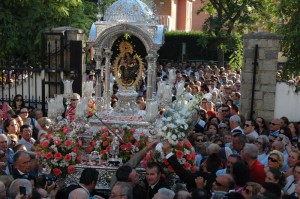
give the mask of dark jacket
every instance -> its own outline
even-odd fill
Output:
[[[193,188],[197,188],[196,187],[195,179],[199,176],[203,177],[206,182],[204,189],[210,193],[210,191],[214,182],[216,178],[216,174],[214,173],[203,173],[205,172],[192,173],[183,168],[183,167],[178,161],[175,155],[173,155],[168,158],[168,161],[176,174],[180,177],[179,178],[187,184],[187,189],[191,191]]]
[[[146,199],[152,199],[155,194],[157,193],[160,188],[168,188],[169,190],[169,187],[167,183],[166,183],[164,179],[161,178],[156,185],[152,188],[151,187],[146,181],[145,184],[147,192],[147,196]]]

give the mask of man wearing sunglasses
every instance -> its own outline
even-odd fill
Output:
[[[269,124],[269,130],[270,128],[269,136],[271,136],[278,137],[280,133],[281,124],[281,120],[277,118],[274,118],[274,120],[273,118]]]

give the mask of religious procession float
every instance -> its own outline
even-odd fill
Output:
[[[112,4],[103,16],[103,20],[99,20],[92,25],[96,36],[90,44],[93,50],[93,55],[96,62],[96,80],[82,83],[82,96],[76,105],[75,119],[61,117],[65,109],[65,104],[69,108],[73,94],[73,80],[64,79],[64,93],[48,100],[48,116],[53,122],[53,132],[47,133],[44,140],[37,146],[39,160],[43,165],[45,173],[50,172],[59,177],[65,177],[68,184],[78,180],[81,172],[85,167],[95,167],[100,174],[97,189],[109,189],[109,179],[118,167],[128,161],[132,156],[154,140],[161,142],[168,139],[178,159],[185,169],[196,171],[194,150],[191,144],[187,139],[190,130],[196,123],[198,118],[196,108],[199,103],[200,98],[195,98],[191,100],[186,99],[184,89],[184,82],[176,82],[175,69],[169,69],[168,81],[157,81],[156,72],[157,52],[164,41],[164,26],[156,23],[156,17],[147,5],[138,0],[119,0]],[[165,159],[161,149],[162,143],[158,143],[155,151],[150,151],[141,162],[137,170],[142,172],[146,164],[151,161],[158,162],[164,169],[166,174],[172,174],[173,170]],[[146,87],[146,110],[139,110],[136,101],[138,95],[137,88],[144,80]],[[113,75],[117,86],[117,92],[113,94],[113,84],[110,79]],[[115,107],[111,107],[112,94],[119,100]]]

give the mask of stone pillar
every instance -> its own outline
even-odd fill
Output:
[[[255,118],[258,116],[262,117],[268,121],[274,117],[275,96],[276,84],[276,76],[278,57],[278,53],[280,50],[280,40],[282,36],[275,34],[271,33],[259,32],[260,33],[255,33],[244,35],[244,42],[243,40],[244,50],[243,65],[241,83],[242,86],[241,91],[242,94],[241,99],[241,106],[240,110],[241,114],[248,118],[250,117],[251,113],[251,104],[252,94],[254,65],[255,51],[255,46],[258,45],[258,51],[257,64],[255,83],[254,93],[253,112],[254,110],[253,117]]]
[[[153,97],[153,93],[155,93],[156,89],[156,64],[158,56],[156,52],[150,52],[146,58],[148,66],[147,71],[147,89],[146,98],[148,99],[152,99]]]
[[[111,64],[110,61],[112,53],[110,49],[105,49],[104,53],[105,61],[105,80],[104,93],[105,109],[108,110],[111,108],[111,103],[110,86],[110,68]]]

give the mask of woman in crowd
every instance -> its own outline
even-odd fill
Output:
[[[254,196],[256,196],[260,194],[260,191],[262,186],[259,184],[255,182],[247,182],[245,186],[244,187],[242,194],[243,195],[245,199],[250,199]]]
[[[21,109],[21,108],[25,107],[25,103],[22,95],[18,94],[14,97],[12,104],[12,108],[15,114],[19,114]]]
[[[259,150],[258,161],[262,164],[266,166],[267,164],[268,151],[269,141],[268,137],[265,135],[260,135],[256,140],[255,144],[258,148]]]
[[[3,127],[6,134],[13,134],[18,135],[19,126],[18,125],[17,121],[13,118],[8,118],[10,119],[6,119],[4,122]]]
[[[268,167],[271,169],[282,169],[284,161],[284,157],[283,153],[277,150],[274,150],[270,152],[268,159]]]
[[[209,137],[213,139],[217,137],[215,136],[219,136],[218,125],[214,123],[210,123],[212,124],[208,124],[207,127],[207,133]]]
[[[292,135],[292,144],[293,146],[297,146],[299,135],[299,131],[297,123],[293,122],[291,122],[288,124],[288,128],[289,128]]]
[[[267,135],[269,134],[267,126],[265,121],[263,117],[257,117],[256,119],[256,123],[257,123],[259,127],[258,132],[260,135]]]
[[[288,159],[288,164],[289,168],[286,172],[285,175],[287,177],[293,174],[293,169],[298,162],[300,162],[300,150],[296,149],[290,149],[292,150],[288,151],[289,154]]]
[[[4,119],[4,120],[15,114],[15,113],[11,107],[5,102],[1,102],[3,103],[0,103],[0,109],[2,112],[2,119]]]
[[[19,126],[18,130],[18,134],[19,136],[21,126],[23,125],[23,121],[21,117],[22,116],[17,115],[13,115],[12,118],[14,118],[18,124],[18,128]]]
[[[33,133],[32,136],[35,139],[37,139],[39,129],[40,130],[42,130],[41,126],[38,123],[36,119],[29,117],[29,113],[27,108],[26,107],[22,107],[24,108],[21,108],[20,112],[19,116],[20,115],[23,121],[23,123],[29,125],[31,128]]]
[[[279,169],[269,168],[270,169],[266,169],[266,175],[265,182],[269,182],[278,184],[283,188],[285,186],[286,180],[284,174],[285,173],[282,173]]]

